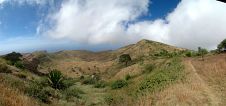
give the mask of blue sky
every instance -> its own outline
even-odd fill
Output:
[[[112,2],[108,3],[103,0],[84,1],[80,0],[19,0],[0,0],[0,54],[13,51],[26,52],[31,52],[37,50],[44,50],[55,51],[67,49],[73,50],[74,49],[85,49],[97,51],[99,50],[114,49],[128,44],[137,42],[141,39],[148,39],[162,42],[182,47],[193,48],[200,45],[209,48],[213,48],[220,39],[217,39],[210,44],[205,44],[208,42],[195,42],[191,46],[180,41],[175,42],[169,39],[178,35],[176,34],[181,34],[184,39],[188,36],[189,32],[185,31],[193,31],[192,25],[190,29],[186,29],[183,33],[175,32],[173,26],[177,27],[177,25],[172,24],[178,17],[185,21],[193,19],[196,12],[196,9],[193,10],[195,14],[191,14],[191,9],[196,8],[201,15],[211,15],[213,14],[208,14],[197,8],[203,7],[207,9],[220,9],[226,5],[212,0],[207,0],[207,2],[202,2],[199,0],[169,0],[144,0],[125,0],[125,2],[121,2],[120,0],[112,0]],[[215,7],[211,7],[209,6],[215,2]],[[202,32],[197,32],[193,35],[202,34]],[[220,30],[219,34],[224,34],[225,32]],[[193,23],[185,23],[183,24],[193,25]],[[221,10],[219,13],[223,13],[225,10]],[[213,20],[217,17],[212,17],[211,20]],[[222,23],[220,18],[218,23]],[[186,12],[184,14],[180,11]],[[126,25],[121,23],[127,23]],[[211,25],[214,23],[208,23]],[[212,39],[210,38],[206,41],[210,40]],[[215,32],[210,32],[215,34]],[[223,36],[219,38],[226,37]]]
[[[36,28],[38,27],[39,21],[47,15],[50,8],[51,8],[48,4],[44,5],[40,6],[41,5],[35,5],[25,4],[21,5],[14,3],[6,3],[0,11],[1,28],[0,30],[3,35],[3,37],[7,38],[14,37],[31,36],[35,36],[36,34]],[[176,7],[180,0],[172,0],[166,4],[167,0],[152,0],[150,4],[149,9],[148,15],[142,15],[138,21],[143,20],[154,20],[158,18],[163,18]]]
[[[28,49],[27,46],[21,47],[24,51],[29,50],[31,51],[37,49],[47,49],[51,50],[70,49],[82,49],[82,47],[79,48],[78,44],[71,42],[70,41],[58,44],[54,43],[49,43],[52,41],[42,40],[41,39],[39,35],[37,35],[37,28],[41,20],[47,16],[49,11],[50,12],[55,10],[51,10],[53,5],[48,4],[42,5],[25,3],[23,4],[19,4],[15,2],[9,2],[4,4],[3,4],[1,9],[0,10],[0,23],[1,21],[0,28],[0,38],[1,36],[0,42],[5,42],[7,45],[7,41],[11,39],[19,39],[28,38],[28,39],[24,41],[31,41],[26,44],[29,45],[34,42],[38,44],[34,44],[31,47],[30,45]],[[153,20],[159,18],[163,18],[168,13],[174,9],[179,2],[179,0],[173,0],[169,3],[165,3],[168,1],[166,0],[152,0],[148,9],[149,9],[147,14],[145,15],[140,16],[138,20],[136,21],[145,20]],[[51,47],[44,48],[48,45],[39,45],[45,47],[39,47],[38,41],[39,42],[50,42],[46,44],[53,46]],[[93,48],[89,47],[85,47],[84,49],[90,49],[94,50],[96,49],[98,50],[105,49],[105,47],[97,47],[97,46]],[[62,3],[58,1],[58,3],[54,3],[54,7],[55,9],[60,8],[60,3]],[[14,43],[11,49],[13,49],[17,50],[16,45],[21,45]],[[102,45],[97,45],[100,46]]]

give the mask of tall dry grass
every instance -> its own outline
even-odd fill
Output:
[[[13,89],[2,83],[0,83],[0,105],[3,106],[38,106],[38,103],[37,103],[32,99],[21,93],[20,91],[16,90]]]

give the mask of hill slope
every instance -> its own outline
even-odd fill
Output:
[[[32,54],[36,57],[40,57],[42,61],[41,70],[49,71],[47,70],[50,68],[55,68],[61,70],[65,70],[63,71],[66,75],[73,76],[80,76],[83,74],[101,73],[105,73],[116,64],[117,64],[117,60],[120,55],[125,54],[129,54],[133,60],[140,60],[140,58],[145,57],[149,57],[154,54],[160,52],[161,50],[165,50],[171,52],[176,52],[181,51],[186,49],[184,49],[178,48],[161,43],[147,40],[142,40],[138,42],[138,43],[126,46],[113,51],[108,51],[96,52],[86,51],[82,50],[82,51],[77,50],[71,51],[62,51],[54,53],[38,52],[36,52]],[[73,72],[76,71],[76,73]]]
[[[37,66],[37,71],[45,74],[43,75],[28,69],[20,69],[8,64],[7,66],[12,72],[6,73],[0,66],[1,93],[10,95],[7,99],[4,95],[0,97],[0,104],[4,105],[8,102],[12,102],[9,106],[15,106],[18,102],[18,106],[22,103],[29,105],[33,104],[36,105],[79,105],[83,106],[94,105],[103,106],[101,105],[130,106],[148,106],[152,105],[161,106],[184,105],[226,105],[226,86],[224,82],[226,81],[226,54],[210,54],[204,57],[204,61],[198,57],[185,57],[184,52],[187,49],[183,49],[152,41],[143,40],[138,43],[126,46],[113,51],[94,52],[88,51],[81,51],[77,50],[73,51],[62,51],[54,53],[47,53],[46,51],[42,51],[24,54],[23,60],[31,64],[31,66]],[[53,69],[60,70],[69,81],[75,81],[72,86],[66,89],[56,90],[47,85],[44,80],[48,77],[44,75]],[[118,62],[118,57],[123,54],[129,54],[133,60],[127,65]],[[7,61],[1,59],[0,64],[6,65]],[[20,95],[14,99],[17,101],[13,102],[13,95],[15,94]],[[33,91],[28,93],[27,89]],[[36,93],[32,95],[29,93]],[[39,88],[38,90],[34,88]]]

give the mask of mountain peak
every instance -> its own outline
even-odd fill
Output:
[[[145,39],[143,39],[138,42],[136,43],[139,44],[141,43],[141,44],[150,42],[152,41]]]

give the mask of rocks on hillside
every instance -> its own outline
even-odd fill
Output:
[[[34,55],[30,54],[25,54],[27,55],[23,55],[23,60],[22,58],[24,65],[25,69],[29,70],[37,74],[41,74],[42,73],[38,71],[38,67],[40,63],[39,59],[37,59]]]

